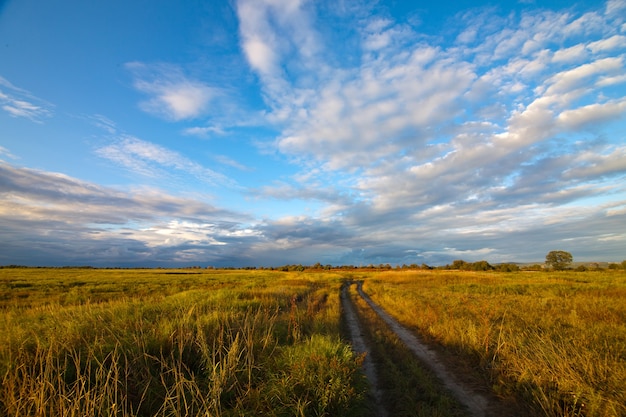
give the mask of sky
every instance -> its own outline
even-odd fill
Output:
[[[590,1],[541,1],[265,0],[110,0],[105,2],[0,0],[0,265],[185,266],[276,266],[288,264],[374,265],[446,264],[453,260],[501,262],[542,262],[550,250],[568,250],[576,261],[622,261],[626,256],[626,0]]]

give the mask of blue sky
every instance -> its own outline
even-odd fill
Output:
[[[87,2],[75,0],[44,2],[8,0],[0,3],[0,264],[127,266],[204,265],[229,266],[301,264],[444,264],[453,260],[542,261],[549,250],[568,250],[579,261],[620,261],[626,258],[626,0],[574,2],[557,1],[477,2],[247,0],[178,2],[172,0]]]

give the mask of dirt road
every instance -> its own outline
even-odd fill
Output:
[[[345,321],[348,328],[353,349],[356,353],[361,354],[366,353],[363,365],[363,369],[371,387],[371,393],[375,401],[377,414],[380,417],[387,417],[389,414],[385,408],[383,402],[383,396],[378,379],[376,367],[372,360],[371,355],[367,354],[370,351],[364,338],[360,323],[353,304],[349,296],[348,289],[351,284],[347,283],[342,287],[341,298]]]
[[[411,332],[401,325],[368,297],[363,291],[361,282],[348,282],[343,286],[341,296],[345,318],[353,345],[354,350],[359,353],[368,352],[368,347],[362,331],[354,305],[347,291],[351,285],[357,285],[358,293],[366,302],[397,335],[403,342],[420,360],[426,366],[431,369],[449,391],[456,397],[458,401],[466,407],[470,416],[481,417],[488,416],[489,403],[486,398],[463,385],[443,364],[436,353],[423,343]],[[378,383],[375,365],[367,355],[364,364],[364,370],[372,388],[372,393],[375,399],[379,416],[388,416],[388,412],[384,409],[382,390]]]

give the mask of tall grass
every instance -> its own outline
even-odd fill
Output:
[[[626,416],[626,277],[622,272],[492,273],[422,271],[385,273],[367,278],[364,288],[372,298],[405,325],[413,329],[448,354],[448,359],[454,361],[457,367],[488,383],[495,394],[520,404],[529,404],[534,413],[553,416]]]
[[[340,337],[339,277],[330,275],[297,276],[292,273],[205,271],[194,274],[182,274],[178,271],[144,270],[0,269],[0,307],[2,314],[0,325],[0,416],[289,416],[359,415],[364,406],[366,388],[359,367],[359,359]]]

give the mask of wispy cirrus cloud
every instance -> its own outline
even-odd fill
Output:
[[[176,121],[197,118],[205,113],[214,99],[220,94],[220,90],[205,83],[189,77],[177,66],[165,64],[150,65],[138,62],[126,63],[126,67],[134,76],[134,87],[139,91],[148,95],[148,99],[140,103],[141,109],[147,112],[166,119]]]
[[[7,80],[0,76],[0,107],[12,117],[21,117],[29,119],[34,122],[39,123],[53,115],[52,105],[34,96],[26,90],[16,87]]]
[[[4,156],[3,155],[11,159],[17,159],[17,157],[11,153],[8,149],[2,146],[0,146],[0,156]]]
[[[207,127],[194,127],[183,129],[183,133],[187,135],[192,135],[202,137],[206,137],[212,134],[217,135],[223,135],[226,133],[224,129],[218,126],[211,126]]]
[[[112,143],[96,150],[96,154],[131,172],[153,179],[166,178],[178,174],[192,177],[208,185],[234,187],[238,186],[233,180],[188,158],[177,152],[156,144],[130,136],[121,136]]]

